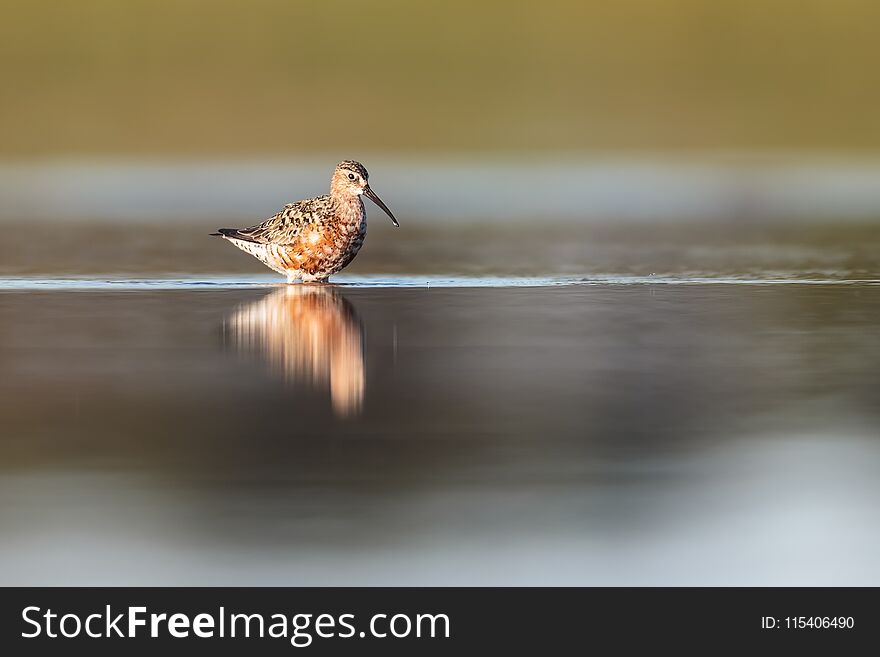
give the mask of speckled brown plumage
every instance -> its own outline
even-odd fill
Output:
[[[369,187],[367,170],[358,162],[346,159],[337,166],[332,177],[330,194],[290,204],[261,224],[243,229],[221,229],[216,233],[240,249],[254,256],[270,268],[287,277],[288,281],[326,281],[331,275],[340,271],[352,261],[362,246],[366,235],[366,212],[361,196],[365,194],[388,214],[395,226],[399,225],[390,211]]]

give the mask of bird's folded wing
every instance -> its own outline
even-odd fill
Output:
[[[298,222],[291,221],[290,205],[260,224],[247,228],[237,229],[234,235],[227,235],[234,238],[261,243],[285,244],[293,240],[300,229]]]
[[[223,234],[229,237],[260,243],[267,243],[278,242],[282,232],[285,227],[282,221],[282,214],[279,213],[260,224],[251,227],[231,230]]]
[[[319,216],[313,204],[323,199],[312,199],[286,205],[283,209],[262,223],[251,227],[239,229],[221,229],[220,233],[226,237],[265,244],[269,243],[282,245],[294,243],[304,227],[315,222]]]

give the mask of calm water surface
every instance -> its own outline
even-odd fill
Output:
[[[312,286],[226,285],[229,281],[76,285],[7,279],[0,287],[0,584],[880,584],[880,329],[880,287],[872,284],[784,284],[593,280],[591,285],[556,279],[479,287],[435,284]]]

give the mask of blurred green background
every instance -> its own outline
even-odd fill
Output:
[[[257,224],[286,203],[325,192],[333,164],[345,158],[361,159],[372,172],[374,186],[401,219],[405,230],[395,231],[384,220],[371,223],[371,240],[351,272],[510,274],[686,273],[824,278],[870,278],[880,275],[880,89],[872,78],[880,53],[880,4],[861,0],[682,0],[446,2],[323,0],[0,0],[0,223],[16,226],[0,244],[0,273],[265,272],[259,262],[204,240],[217,227]],[[149,227],[173,223],[173,233]],[[60,220],[78,228],[58,232]]]
[[[533,1],[287,0],[2,0],[0,31],[0,157],[64,154],[153,156],[180,155],[286,155],[338,149],[377,152],[468,152],[704,149],[873,151],[880,148],[880,91],[873,74],[880,55],[880,4],[866,0],[704,0]]]

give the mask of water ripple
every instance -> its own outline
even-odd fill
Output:
[[[807,278],[795,276],[745,276],[637,275],[597,274],[585,277],[495,277],[389,275],[385,276],[341,276],[332,283],[340,287],[371,288],[481,288],[646,285],[879,285],[879,279],[819,278]],[[0,277],[0,290],[20,291],[61,290],[211,289],[272,288],[287,285],[270,277],[215,276],[209,277],[146,278],[80,277]]]

